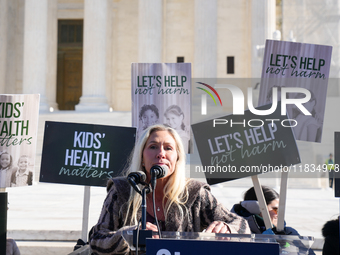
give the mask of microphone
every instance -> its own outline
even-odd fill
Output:
[[[146,180],[146,175],[145,173],[141,171],[136,171],[138,172],[133,172],[128,175],[127,179],[129,183],[137,192],[141,194],[141,191],[140,188],[136,185],[142,183]]]
[[[127,178],[129,179],[127,180],[132,180],[137,184],[138,184],[145,181],[146,179],[146,174],[142,171],[136,171],[138,172],[133,172],[129,174]]]
[[[155,165],[150,168],[151,177],[151,184],[153,191],[156,185],[156,179],[162,178],[168,174],[169,168],[165,165]]]

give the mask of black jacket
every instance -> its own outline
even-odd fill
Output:
[[[331,220],[325,223],[322,229],[322,235],[324,236],[325,240],[323,248],[323,255],[339,255],[339,219],[335,219],[337,220]]]

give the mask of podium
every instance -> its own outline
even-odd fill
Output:
[[[197,255],[216,254],[220,254],[237,255],[241,254],[264,255],[277,255],[281,254],[294,255],[301,255],[308,254],[308,251],[314,241],[314,237],[309,237],[293,235],[273,235],[253,234],[249,235],[241,234],[221,234],[197,232],[162,232],[162,239],[157,238],[159,233],[154,232],[153,238],[148,238],[146,241],[146,255],[182,255],[193,254]],[[131,250],[136,250],[133,246],[133,231],[123,231],[123,237],[130,246]]]

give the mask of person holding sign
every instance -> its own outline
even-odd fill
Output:
[[[250,230],[247,221],[224,208],[213,196],[208,185],[192,179],[185,179],[185,153],[180,137],[174,129],[161,125],[154,125],[143,132],[136,145],[126,172],[126,176],[137,171],[141,171],[146,174],[146,183],[151,180],[150,169],[157,165],[168,169],[167,174],[158,180],[155,189],[155,200],[156,216],[152,210],[152,193],[147,194],[147,201],[146,230],[158,231],[156,219],[157,215],[160,231],[199,232],[204,230],[209,233],[232,233],[249,234]],[[95,254],[109,254],[126,253],[130,250],[128,244],[122,237],[122,231],[136,229],[141,216],[141,202],[142,198],[129,184],[126,177],[109,179],[107,188],[108,192],[98,223],[90,230],[89,243]]]
[[[259,234],[263,233],[266,230],[263,219],[260,212],[260,208],[257,199],[254,187],[252,187],[245,192],[244,199],[241,203],[234,205],[231,211],[236,213],[241,216],[247,219],[252,233]],[[275,190],[271,188],[266,186],[262,186],[263,193],[264,195],[271,221],[273,225],[273,230],[275,234],[278,217],[277,213],[279,204],[279,194]],[[290,227],[285,227],[284,234],[298,235],[298,232],[294,229]]]
[[[252,233],[257,234],[265,234],[266,228],[261,213],[254,187],[252,187],[246,191],[244,195],[244,201],[240,202],[239,204],[235,204],[231,210],[231,212],[234,212],[240,216],[244,217],[248,222]],[[273,189],[267,186],[261,186],[267,207],[271,220],[273,226],[272,230],[275,234],[282,235],[299,235],[298,231],[291,227],[285,226],[283,232],[278,232],[276,229],[278,218],[279,194]],[[309,255],[315,255],[314,251],[311,249],[309,249]]]
[[[20,255],[20,251],[15,240],[12,238],[7,237],[6,240],[6,255]],[[7,207],[7,211],[9,209],[8,205],[10,204],[8,203]]]

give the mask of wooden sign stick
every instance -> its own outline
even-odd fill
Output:
[[[8,198],[8,194],[5,192],[1,192],[0,195],[0,254],[8,254],[6,253],[7,233],[7,214]]]
[[[84,189],[84,197],[83,210],[82,229],[82,239],[86,244],[88,237],[88,227],[89,215],[90,197],[90,190],[91,186],[85,186]]]
[[[263,192],[257,175],[252,175],[254,176],[251,176],[253,184],[255,191],[259,204],[263,219],[264,219],[264,221],[266,229],[271,229],[272,227],[272,225],[268,210],[265,200]]]
[[[277,228],[276,226],[277,231],[283,231],[284,229],[284,220],[285,216],[286,200],[287,192],[288,174],[288,170],[285,166],[285,168],[283,168],[283,172],[281,174],[280,196],[279,205],[278,215],[278,219]]]

